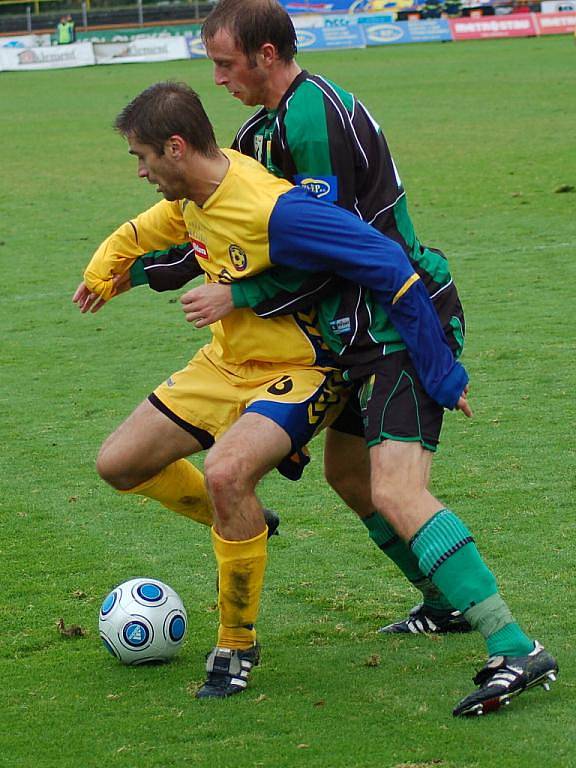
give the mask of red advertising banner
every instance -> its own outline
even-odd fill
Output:
[[[556,34],[562,34],[573,33],[576,27],[576,12],[565,11],[567,12],[545,13],[534,14],[536,21],[537,30],[539,35]]]
[[[470,17],[465,18],[449,19],[450,28],[454,40],[462,40],[488,38],[517,37],[535,36],[538,32],[533,18],[534,14],[513,14],[502,16],[487,16],[474,18]]]

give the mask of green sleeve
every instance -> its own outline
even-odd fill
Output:
[[[148,279],[147,275],[145,271],[144,264],[141,258],[139,258],[134,261],[129,270],[130,274],[130,281],[132,288],[140,285],[148,285]]]
[[[241,282],[234,282],[231,286],[232,299],[235,308],[242,308],[251,307],[250,302],[247,294],[251,293],[251,288],[258,290],[258,286],[257,282],[252,282],[252,278]]]
[[[255,309],[267,301],[290,289],[292,282],[287,280],[288,275],[283,273],[293,271],[275,268],[240,281],[236,281],[231,284],[233,304],[235,308],[248,308]]]
[[[292,267],[278,266],[251,277],[233,282],[231,286],[232,300],[235,308],[249,308],[262,317],[274,317],[304,311],[332,290],[333,277],[324,273],[311,274]]]

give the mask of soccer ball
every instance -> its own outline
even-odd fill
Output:
[[[149,662],[168,661],[181,649],[187,629],[187,615],[183,604],[177,593],[169,586],[158,580],[145,578],[138,578],[124,582],[111,591],[102,603],[99,614],[99,632],[105,648],[123,664],[133,665]]]

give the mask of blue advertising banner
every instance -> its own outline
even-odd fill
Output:
[[[371,13],[394,12],[412,7],[415,5],[422,4],[425,0],[280,0],[290,15],[303,14],[312,14],[343,13],[350,14]]]
[[[299,51],[308,50],[314,50],[342,48],[362,48],[366,47],[366,38],[364,33],[365,25],[351,25],[344,27],[327,28],[323,27],[296,28],[297,36],[297,46]]]
[[[191,33],[187,33],[185,36],[186,44],[187,45],[190,58],[206,58],[206,52],[201,37],[200,29]]]
[[[366,41],[368,46],[391,44],[440,41],[448,41],[452,39],[449,23],[446,19],[430,19],[369,25],[367,24],[362,25],[366,35]]]

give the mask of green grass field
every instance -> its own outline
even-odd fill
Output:
[[[450,413],[434,468],[433,490],[470,525],[517,618],[558,656],[562,672],[550,695],[539,689],[520,697],[503,713],[472,721],[454,721],[450,708],[471,689],[471,676],[485,659],[480,636],[381,638],[374,630],[409,610],[418,597],[368,541],[365,531],[322,481],[321,439],[313,444],[314,461],[303,482],[293,485],[275,473],[262,483],[262,500],[283,514],[282,536],[272,542],[259,628],[264,657],[248,692],[229,701],[199,703],[193,697],[216,626],[213,558],[208,533],[152,503],[116,495],[97,478],[93,461],[101,441],[164,376],[182,366],[206,336],[184,324],[176,298],[136,289],[93,316],[81,316],[70,301],[87,259],[105,234],[157,199],[152,188],[137,179],[134,159],[110,126],[117,112],[142,88],[160,79],[183,78],[199,91],[225,145],[248,111],[212,84],[210,63],[201,61],[0,75],[0,136],[3,149],[0,233],[2,346],[1,434],[0,765],[12,768],[170,768],[189,765],[210,768],[564,768],[575,765],[574,676],[575,320],[576,192],[558,191],[576,184],[573,119],[576,112],[576,48],[567,37],[404,46],[301,56],[301,63],[356,91],[382,124],[400,168],[420,238],[446,251],[467,310],[468,336],[464,360],[472,376],[473,421]],[[190,620],[189,638],[179,658],[167,667],[124,668],[104,652],[97,633],[98,607],[111,586],[136,575],[159,577],[174,586],[185,600]],[[55,627],[59,618],[88,630],[84,638],[63,638]]]

